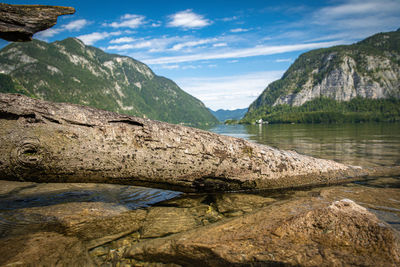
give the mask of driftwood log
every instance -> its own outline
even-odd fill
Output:
[[[89,182],[112,183],[147,186],[191,192],[196,191],[217,191],[271,189],[335,183],[343,182],[350,178],[366,176],[368,171],[357,167],[349,166],[332,161],[305,156],[292,151],[279,150],[268,146],[255,144],[242,139],[224,136],[197,129],[113,113],[83,106],[61,103],[53,103],[13,94],[0,94],[0,179],[40,182]]]
[[[75,9],[71,7],[48,6],[40,5],[12,5],[0,3],[0,38],[10,41],[31,41],[34,33],[45,30],[55,25],[57,21],[57,17],[61,15],[71,14],[75,14]]]

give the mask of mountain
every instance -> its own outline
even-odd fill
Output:
[[[230,110],[220,109],[216,111],[209,109],[210,111],[219,121],[224,122],[227,120],[239,120],[243,118],[243,117],[246,113],[248,109],[246,108],[242,109],[240,109]]]
[[[181,123],[189,125],[200,125],[218,123],[217,119],[212,115],[202,102],[182,90],[172,81],[166,78],[155,75],[151,69],[144,64],[129,57],[105,53],[100,49],[86,45],[78,39],[70,38],[61,41],[49,43],[36,40],[26,43],[13,43],[0,50],[0,92],[11,93],[19,93],[46,100],[57,102],[66,102],[85,105],[129,115],[140,116],[172,123]]]
[[[386,103],[391,106],[396,105],[400,96],[400,30],[377,34],[357,43],[350,45],[344,45],[310,51],[301,55],[284,74],[282,78],[270,84],[256,100],[250,105],[249,110],[243,121],[250,122],[260,118],[270,120],[279,117],[277,113],[300,112],[335,112],[338,116],[338,108],[343,110],[342,114],[356,112],[360,113],[362,111],[352,108],[355,103],[366,112],[375,113],[375,109],[368,106],[379,106],[385,108]],[[300,116],[292,116],[295,120]]]

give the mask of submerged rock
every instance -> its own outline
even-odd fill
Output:
[[[86,246],[76,237],[68,237],[58,233],[50,232],[40,232],[8,238],[0,239],[0,266],[94,266],[93,262],[89,256]]]
[[[93,184],[41,184],[8,182],[2,181],[0,187],[2,192],[0,206],[0,255],[6,255],[1,264],[41,265],[39,258],[30,254],[35,253],[49,265],[58,257],[58,264],[73,265],[77,262],[85,266],[91,264],[86,254],[87,250],[96,266],[114,266],[127,264],[135,266],[192,265],[206,266],[249,265],[255,266],[272,264],[316,266],[325,265],[399,265],[399,238],[394,230],[375,216],[392,224],[399,213],[400,196],[397,188],[376,188],[354,183],[343,186],[316,188],[305,191],[292,191],[273,194],[274,198],[257,195],[233,193],[228,194],[186,195],[159,203],[154,207],[132,210],[119,201],[127,197],[120,194],[133,191],[126,186]],[[77,249],[81,249],[75,262],[63,255],[73,255]],[[369,211],[349,200],[339,200],[343,198],[351,198],[371,209]],[[386,186],[390,180],[393,186],[397,186],[395,178],[383,178]],[[45,204],[42,200],[55,199]],[[377,184],[378,180],[366,182]],[[65,199],[62,192],[68,195]]]
[[[95,184],[78,184],[74,183],[64,184],[59,183],[54,184],[0,181],[0,238],[6,238],[20,235],[21,236],[43,231],[54,232],[65,235],[78,237],[82,241],[87,243],[89,248],[103,244],[137,231],[142,227],[147,215],[147,211],[143,209],[131,209],[139,207],[145,207],[149,204],[176,196],[170,191],[165,191],[164,195],[160,194],[160,190],[115,185]]]
[[[270,264],[289,265],[320,266],[361,265],[374,266],[378,265],[393,266],[400,264],[400,240],[397,232],[364,208],[347,199],[331,203],[327,203],[318,198],[309,198],[273,204],[256,212],[247,215],[167,237],[143,242],[133,246],[125,251],[125,258],[137,260],[144,262],[158,262],[182,265],[216,266],[237,265],[266,265]]]
[[[248,194],[241,194],[234,193],[230,194],[223,194],[217,195],[215,202],[216,207],[219,212],[228,217],[235,217],[258,209],[275,201],[275,199],[256,195]]]
[[[349,198],[367,208],[371,212],[375,214],[378,218],[385,221],[398,231],[400,231],[400,191],[398,187],[400,184],[400,179],[388,178],[383,178],[376,180],[368,181],[367,185],[382,186],[386,186],[383,188],[379,188],[355,184],[351,184],[347,186],[339,187],[335,186],[321,189],[319,195],[328,201],[333,201],[345,198]],[[385,188],[390,185],[395,186],[395,188]]]
[[[154,207],[149,210],[148,215],[142,229],[142,238],[159,237],[192,229],[199,225],[193,215],[188,208],[161,207]]]

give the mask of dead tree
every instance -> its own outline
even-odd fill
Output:
[[[13,94],[0,94],[0,179],[42,182],[92,182],[140,185],[186,191],[220,191],[283,188],[343,182],[349,178],[366,176],[367,172],[359,167],[348,166],[329,160],[319,159],[289,151],[279,150],[268,146],[255,144],[242,139],[224,136],[197,129],[134,117],[77,105],[61,103],[53,103]]]

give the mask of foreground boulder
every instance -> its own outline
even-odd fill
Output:
[[[343,182],[350,177],[361,177],[367,174],[362,169],[328,160],[319,159],[299,154],[293,151],[283,151],[268,146],[251,143],[242,139],[219,135],[201,130],[128,116],[78,105],[54,103],[39,100],[20,95],[0,94],[0,179],[40,182],[94,182],[139,185],[187,191],[219,191],[282,188]]]
[[[0,3],[0,38],[10,41],[31,41],[34,33],[48,29],[56,24],[58,16],[75,13],[75,9],[71,7],[48,6],[38,5],[12,5]]]
[[[274,204],[256,212],[244,216],[163,238],[143,242],[133,246],[125,251],[124,258],[128,258],[145,263],[155,263],[174,264],[186,266],[195,264],[199,266],[263,266],[269,265],[286,266],[347,266],[351,265],[364,266],[398,266],[400,262],[400,241],[398,233],[367,210],[350,200],[346,199],[328,204],[317,198],[307,199]]]

